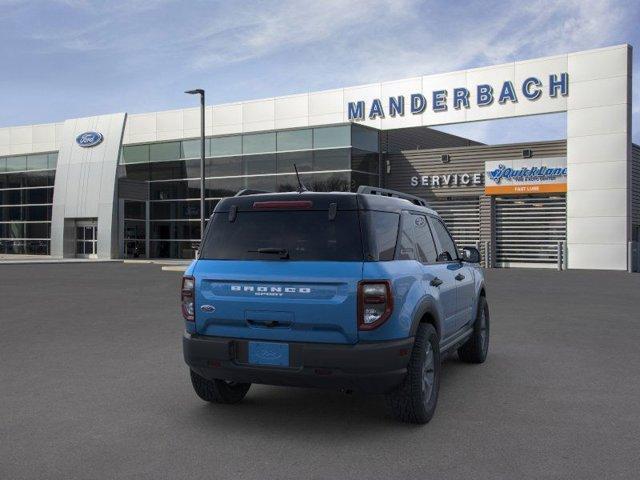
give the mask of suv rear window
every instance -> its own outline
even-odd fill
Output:
[[[282,251],[286,252],[289,260],[322,261],[363,261],[363,249],[360,228],[357,211],[338,211],[334,220],[328,220],[328,211],[295,210],[297,211],[271,211],[239,212],[233,222],[229,222],[229,214],[225,212],[214,213],[213,222],[205,238],[200,258],[220,260],[279,260],[283,258]],[[278,250],[282,252],[272,253]]]

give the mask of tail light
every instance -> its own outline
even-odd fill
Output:
[[[182,278],[181,297],[181,306],[183,317],[188,321],[195,321],[194,291],[195,281],[194,277],[186,276]]]
[[[313,202],[304,200],[286,200],[282,201],[261,201],[253,203],[253,209],[311,209],[313,206]]]
[[[391,291],[390,282],[385,280],[378,281],[364,281],[359,283],[358,288],[358,328],[361,330],[371,330],[376,328],[383,324],[391,315],[393,308],[393,299]]]

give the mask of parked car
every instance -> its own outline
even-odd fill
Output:
[[[393,416],[405,422],[426,423],[433,417],[438,397],[443,355],[456,350],[462,362],[484,363],[489,345],[489,312],[479,251],[471,247],[460,252],[441,218],[419,198],[372,187],[361,187],[357,193],[327,193],[299,192],[237,195],[219,202],[210,220],[199,256],[186,271],[182,283],[182,311],[186,325],[183,341],[184,358],[189,367],[193,387],[200,398],[213,403],[237,403],[245,397],[252,383],[262,384],[328,388],[385,394]]]

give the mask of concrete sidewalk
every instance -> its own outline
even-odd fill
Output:
[[[184,271],[190,264],[192,260],[155,259],[103,259],[81,258],[67,258],[55,257],[48,255],[22,255],[2,254],[0,257],[0,265],[29,264],[44,264],[91,263],[114,262],[121,262],[127,264],[153,264],[167,266],[166,270],[173,271]]]
[[[71,263],[90,263],[113,262],[122,262],[122,259],[100,259],[78,258],[67,258],[55,257],[47,255],[12,255],[2,254],[0,257],[0,265],[27,264],[48,264]]]

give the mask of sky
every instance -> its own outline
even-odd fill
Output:
[[[0,0],[0,87],[0,127],[54,122],[70,118],[117,112],[139,113],[195,106],[197,100],[182,93],[189,88],[206,88],[208,105],[315,91],[445,72],[626,43],[640,47],[640,3],[636,0],[495,1],[335,0],[298,1],[110,0],[34,1]],[[562,138],[566,135],[565,114],[557,114],[442,127],[447,131],[488,143],[502,143]],[[640,59],[634,51],[634,79],[633,140],[640,143]]]

